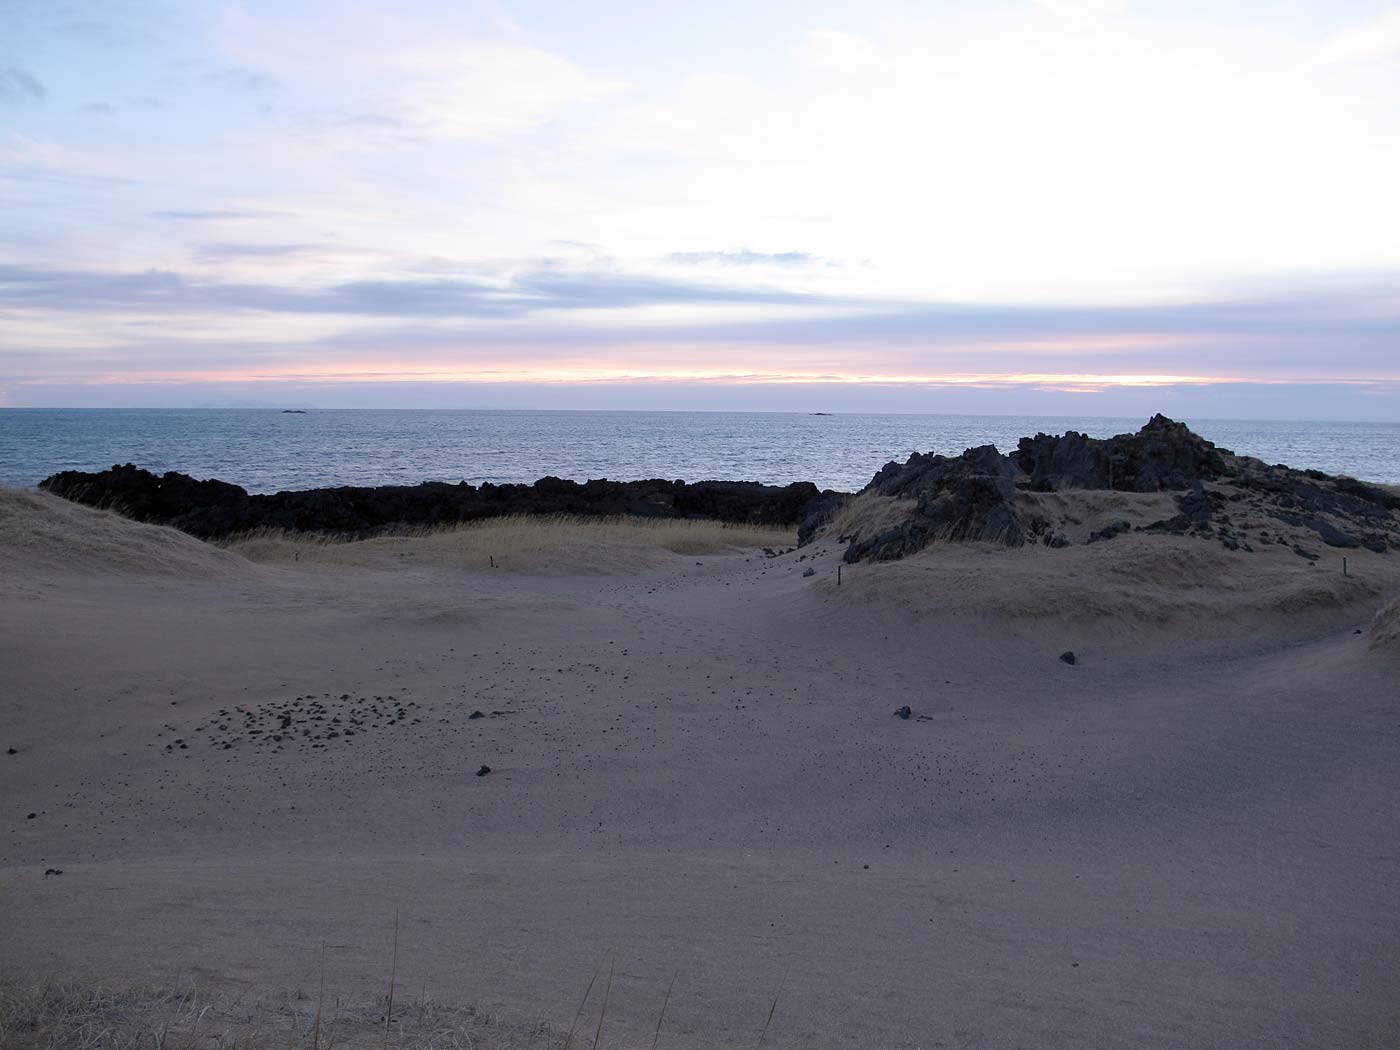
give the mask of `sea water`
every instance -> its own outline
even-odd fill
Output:
[[[917,451],[953,454],[988,442],[1009,451],[1021,436],[1075,430],[1100,437],[1137,430],[1146,420],[1135,418],[888,414],[427,410],[311,410],[301,414],[265,409],[0,409],[0,483],[26,487],[59,470],[97,471],[127,461],[156,472],[175,470],[201,478],[219,478],[258,492],[340,485],[414,484],[422,481],[531,482],[548,475],[577,480],[650,478],[751,480],[774,484],[809,480],[824,488],[856,491],[885,463]],[[1268,461],[1387,483],[1400,483],[1400,423],[1275,422],[1185,419],[1194,430],[1223,447]]]

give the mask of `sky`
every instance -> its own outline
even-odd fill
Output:
[[[502,407],[941,411],[1400,421],[1400,5],[1384,2],[1017,0],[952,3],[875,0],[436,3],[0,0],[0,406]]]

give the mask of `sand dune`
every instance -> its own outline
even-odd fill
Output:
[[[56,580],[79,577],[103,580],[125,577],[207,580],[212,578],[235,579],[256,573],[246,560],[220,550],[176,530],[137,523],[110,512],[93,510],[43,492],[0,487],[0,591],[7,593],[35,593],[54,586]]]
[[[1161,645],[1184,638],[1229,645],[1274,644],[1352,625],[1375,609],[1382,599],[1400,592],[1400,562],[1392,555],[1348,551],[1345,576],[1340,553],[1314,562],[1299,557],[1282,545],[1245,553],[1191,538],[1129,535],[1108,543],[1054,550],[1038,547],[1009,548],[990,544],[940,544],[900,561],[844,567],[841,588],[825,576],[818,586],[835,600],[890,606],[920,619],[981,618],[1002,628],[1101,640],[1145,638]]]
[[[287,1000],[316,987],[324,943],[329,993],[368,1011],[386,986],[396,909],[400,920],[397,980],[408,995],[496,1010],[518,1034],[543,1019],[566,1031],[600,962],[617,958],[601,1047],[650,1046],[660,1004],[674,975],[662,1047],[753,1047],[783,984],[765,1047],[1378,1047],[1400,1043],[1398,860],[1383,844],[1400,839],[1395,556],[1362,551],[1311,561],[1280,545],[1247,553],[1194,537],[1137,535],[1066,549],[939,545],[899,562],[843,564],[835,536],[777,558],[719,543],[704,555],[588,530],[537,537],[540,552],[504,571],[480,567],[482,533],[377,540],[333,549],[275,536],[227,550],[29,493],[4,493],[0,535],[6,582],[0,593],[0,770],[0,971],[200,988],[226,1002]],[[602,1006],[599,983],[583,1009],[590,1042]]]

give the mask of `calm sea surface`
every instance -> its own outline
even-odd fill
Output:
[[[1009,451],[1022,435],[1078,430],[1096,437],[1137,430],[1144,419],[941,415],[401,410],[315,410],[293,415],[275,410],[102,410],[0,409],[0,483],[29,487],[57,470],[98,470],[127,461],[157,472],[176,470],[201,478],[218,477],[257,492],[326,486],[447,481],[531,482],[546,474],[573,479],[612,478],[745,479],[779,484],[803,480],[846,491],[860,488],[885,462],[905,459],[913,451],[953,454],[987,442]],[[1346,474],[1365,480],[1400,484],[1400,424],[1186,420],[1200,433],[1224,447],[1274,463]]]

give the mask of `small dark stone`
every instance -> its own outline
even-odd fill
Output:
[[[1067,665],[1075,665],[1077,661],[1076,654],[1072,651],[1066,651],[1060,654],[1059,659]]]
[[[469,720],[481,719],[485,717],[484,713],[480,710],[474,710],[469,716]]]
[[[812,567],[808,567],[802,574],[804,578],[813,576],[816,574],[816,570]]]
[[[911,718],[912,710],[910,706],[904,705],[896,710],[894,713],[899,719],[907,720]]]
[[[26,819],[31,820],[36,819],[37,813],[32,812],[26,815]]]
[[[476,774],[479,777],[483,777],[492,772],[491,767],[488,765],[483,764],[479,769]]]
[[[7,748],[6,755],[14,755],[18,753],[17,749],[11,746]]]

